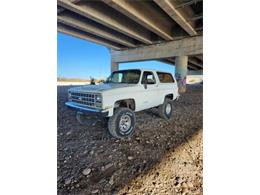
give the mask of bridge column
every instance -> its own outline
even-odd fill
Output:
[[[119,68],[119,66],[117,62],[115,62],[111,61],[111,74],[113,71],[117,71]]]
[[[188,56],[177,56],[175,59],[175,76],[178,83],[179,91],[179,93],[183,93],[186,92],[186,81],[188,61]]]

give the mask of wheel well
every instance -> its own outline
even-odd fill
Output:
[[[126,99],[122,100],[119,100],[115,102],[115,104],[114,108],[123,107],[129,108],[130,109],[134,111],[135,109],[135,103],[134,99]]]
[[[173,94],[169,94],[164,97],[171,100],[173,100]]]

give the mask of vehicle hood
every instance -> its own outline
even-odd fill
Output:
[[[137,84],[125,84],[109,83],[104,83],[106,84],[92,85],[85,85],[83,86],[70,88],[69,91],[73,91],[90,92],[102,92],[115,89],[123,88],[128,87],[134,86]]]

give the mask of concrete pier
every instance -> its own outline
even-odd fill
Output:
[[[119,70],[119,64],[116,62],[112,61],[111,64],[111,73],[115,71]]]
[[[188,68],[188,56],[177,56],[175,59],[175,68],[176,66],[175,72],[175,76],[178,83],[179,91],[179,93],[183,93],[186,92],[186,80]]]

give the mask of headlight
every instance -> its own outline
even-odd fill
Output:
[[[98,103],[102,103],[102,96],[100,95],[96,95],[95,97],[95,101]]]

